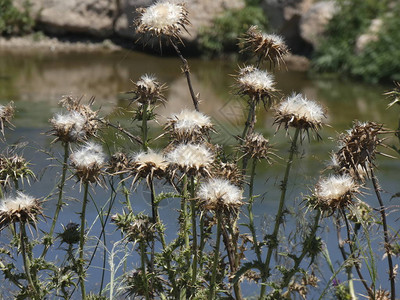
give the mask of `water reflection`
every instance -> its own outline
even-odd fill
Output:
[[[8,55],[0,57],[0,103],[14,100],[18,111],[14,122],[17,128],[13,133],[8,134],[8,141],[30,140],[32,147],[24,151],[37,174],[43,174],[42,182],[33,184],[29,189],[31,194],[39,196],[48,195],[56,184],[60,169],[47,169],[49,155],[38,149],[47,149],[51,139],[42,134],[48,130],[48,121],[54,112],[60,108],[56,105],[63,95],[78,95],[96,96],[96,105],[101,108],[101,114],[105,115],[110,114],[114,121],[123,121],[134,130],[138,130],[137,126],[129,122],[129,113],[122,115],[116,107],[128,105],[127,96],[124,92],[132,88],[131,80],[136,80],[144,73],[154,74],[169,86],[167,94],[168,102],[165,107],[159,108],[161,126],[152,134],[154,138],[161,132],[162,124],[165,117],[186,107],[192,108],[192,104],[185,80],[181,72],[179,62],[176,58],[160,58],[132,52],[23,56]],[[336,143],[328,137],[336,137],[338,133],[350,127],[354,118],[363,121],[371,120],[384,123],[388,128],[396,128],[398,115],[395,109],[387,110],[382,94],[387,88],[380,86],[370,86],[353,82],[314,78],[310,80],[305,73],[280,71],[276,74],[277,88],[285,95],[295,92],[304,93],[307,97],[321,102],[328,108],[329,124],[333,127],[325,127],[321,133],[323,141],[318,143],[305,141],[300,148],[300,159],[295,161],[288,192],[288,199],[294,199],[302,193],[307,194],[322,170],[331,150],[335,149]],[[190,61],[195,92],[199,92],[202,101],[200,105],[202,111],[212,116],[220,135],[214,136],[214,141],[223,144],[235,141],[234,136],[240,133],[245,116],[245,102],[232,93],[235,73],[238,67],[238,62],[222,61],[203,61],[196,58]],[[272,166],[260,165],[255,192],[261,195],[255,204],[255,211],[259,212],[255,221],[261,229],[276,208],[284,162],[279,160]],[[273,113],[259,109],[258,114],[258,129],[270,138],[280,156],[286,157],[289,141],[284,132],[280,131],[276,134],[273,125]],[[399,161],[379,158],[381,182],[388,198],[398,190],[397,182],[399,166]],[[169,233],[172,238],[176,230],[175,226],[177,203],[170,201],[161,211],[161,216],[167,220]],[[139,189],[135,194],[135,207],[137,211],[149,211],[147,191]],[[74,213],[80,210],[80,203],[73,200],[60,221],[63,225],[79,217]],[[111,133],[107,139],[121,147],[133,148],[124,140],[119,140]],[[70,196],[81,199],[78,187],[71,183],[68,187]],[[109,196],[107,191],[96,191],[96,197],[105,201]],[[46,205],[47,215],[53,215],[54,205],[50,200]],[[88,218],[90,224],[96,217],[96,209],[92,206]],[[58,157],[59,147],[54,145],[52,156]],[[374,203],[373,197],[366,195],[367,201]],[[117,205],[112,212],[120,210],[121,206]],[[110,235],[110,239],[118,239],[118,236]],[[387,143],[396,143],[390,139]],[[101,261],[94,264],[101,265]]]

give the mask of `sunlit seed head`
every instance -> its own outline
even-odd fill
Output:
[[[182,29],[186,30],[185,26],[189,25],[188,12],[184,3],[174,3],[171,1],[159,1],[154,4],[146,8],[138,9],[139,15],[138,19],[136,21],[136,31],[139,33],[147,33],[159,37],[164,35],[170,37],[179,38],[179,35]]]
[[[33,197],[27,195],[21,192],[18,192],[16,197],[7,197],[0,201],[0,230],[9,225],[15,222],[28,223],[36,223],[38,215],[42,215],[42,209],[39,200]]]
[[[180,113],[172,115],[169,119],[166,125],[166,129],[171,133],[172,138],[179,142],[200,142],[206,140],[209,132],[213,127],[210,117],[204,114],[194,110],[182,110]]]
[[[240,69],[237,78],[238,93],[242,95],[247,95],[253,100],[259,101],[263,101],[265,106],[271,106],[272,102],[272,97],[276,91],[274,77],[266,71],[260,70],[254,67],[250,66],[245,67]]]
[[[276,114],[274,123],[280,124],[284,124],[286,129],[289,127],[293,127],[301,129],[308,132],[309,128],[310,129],[317,133],[317,130],[321,128],[326,118],[325,112],[322,106],[315,102],[307,99],[307,98],[300,94],[293,94],[278,105],[276,109]]]
[[[211,178],[205,183],[201,184],[198,192],[198,196],[201,202],[201,206],[205,209],[218,211],[235,211],[244,203],[241,201],[242,197],[242,190],[238,187],[232,184],[229,180],[218,178]]]
[[[180,144],[176,146],[173,150],[167,153],[166,158],[170,165],[173,170],[179,169],[180,171],[189,173],[191,174],[196,173],[200,173],[204,175],[209,175],[210,167],[214,160],[214,155],[205,145],[199,144]]]
[[[146,152],[140,152],[136,154],[132,157],[130,165],[131,177],[134,177],[133,182],[135,182],[140,178],[146,178],[148,182],[154,177],[161,178],[166,175],[167,170],[168,166],[168,163],[164,155],[163,155],[154,151],[150,149]]]
[[[359,185],[355,182],[351,176],[346,174],[342,175],[335,175],[320,179],[317,184],[315,190],[315,195],[318,202],[318,206],[322,208],[328,208],[332,209],[341,208],[345,207],[351,203],[352,203],[352,199],[359,190]]]
[[[375,293],[374,297],[369,296],[368,300],[369,299],[370,300],[374,299],[375,300],[387,300],[391,299],[390,294],[390,292],[383,289],[378,289]]]
[[[100,183],[99,178],[101,174],[101,169],[103,166],[105,159],[105,154],[104,154],[101,146],[92,142],[88,142],[80,149],[72,153],[70,157],[72,165],[76,170],[76,174],[79,179],[84,182],[95,182]]]
[[[282,36],[274,34],[270,34],[264,33],[255,26],[251,26],[246,33],[244,39],[244,50],[242,51],[247,51],[256,56],[260,59],[265,59],[269,60],[272,66],[277,65],[279,68],[281,63],[284,63],[284,56],[289,54],[289,50]]]
[[[244,178],[242,170],[240,170],[236,163],[230,162],[218,162],[213,165],[212,173],[213,177],[225,179],[232,183],[233,184],[240,187],[244,182]]]
[[[166,88],[166,85],[159,82],[155,76],[147,74],[142,75],[138,81],[134,83],[135,89],[129,93],[133,93],[134,95],[133,101],[136,101],[143,105],[144,104],[156,104],[154,103],[159,102],[163,103],[167,101],[163,94]]]

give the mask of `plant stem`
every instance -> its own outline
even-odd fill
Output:
[[[254,217],[252,209],[253,204],[254,200],[253,192],[254,184],[255,172],[257,163],[257,159],[253,158],[253,160],[250,177],[249,192],[249,203],[247,209],[248,207],[249,221],[249,228],[251,232],[253,239],[254,250],[255,250],[258,262],[262,264],[261,251],[257,240],[256,229],[255,231],[254,221]]]
[[[20,223],[20,237],[22,254],[25,272],[29,283],[32,289],[34,294],[30,296],[34,299],[40,299],[39,292],[38,294],[37,286],[33,280],[31,272],[31,265],[30,263],[31,259],[29,253],[32,249],[27,249],[28,239],[25,228],[25,224],[24,223]]]
[[[85,182],[84,185],[84,193],[82,205],[81,216],[80,236],[79,253],[79,279],[81,290],[81,296],[83,300],[86,299],[85,280],[84,255],[85,233],[86,209],[88,201],[88,192],[89,182]]]
[[[395,277],[393,264],[392,257],[390,250],[390,244],[388,226],[386,217],[386,213],[384,204],[380,194],[380,189],[378,180],[374,173],[372,169],[371,170],[371,177],[376,195],[380,206],[379,211],[381,215],[382,222],[384,231],[385,251],[387,255],[388,261],[389,273],[389,277],[391,289],[391,300],[395,300]]]
[[[191,97],[196,111],[199,111],[198,101],[198,97],[195,94],[192,85],[190,74],[190,70],[189,65],[186,59],[184,58],[179,49],[172,39],[170,38],[169,40],[175,50],[183,65],[182,70],[185,74],[187,81]]]
[[[58,218],[60,212],[63,204],[63,191],[65,184],[66,177],[66,173],[68,168],[69,144],[70,143],[66,142],[65,141],[64,146],[64,159],[63,163],[61,181],[58,187],[59,189],[57,206],[54,215],[51,227],[48,236],[48,240],[45,245],[41,258],[45,257],[52,243],[52,241],[53,235]]]
[[[132,206],[131,204],[129,195],[130,195],[129,189],[126,187],[124,179],[123,174],[120,174],[120,181],[122,188],[122,193],[124,194],[125,198],[125,203],[128,208],[129,212],[133,212]]]
[[[249,108],[248,115],[242,135],[239,144],[241,145],[245,142],[247,137],[254,132],[254,128],[256,120],[255,112],[256,108],[256,101],[252,98],[250,102],[249,100]],[[242,160],[242,169],[243,175],[245,175],[247,170],[247,166],[249,158],[249,156],[245,155]]]
[[[277,214],[275,222],[274,230],[272,234],[269,238],[270,239],[269,246],[265,263],[264,274],[262,274],[262,282],[265,283],[268,276],[270,272],[270,264],[273,252],[278,246],[278,242],[277,239],[280,226],[283,221],[284,206],[288,180],[290,171],[293,161],[294,154],[297,149],[297,142],[300,132],[300,128],[296,128],[296,130],[292,142],[290,150],[284,177],[281,187],[281,195]],[[266,291],[266,284],[261,284],[260,299],[263,299]]]
[[[216,279],[217,271],[219,264],[219,253],[220,243],[222,222],[220,214],[220,212],[216,211],[217,222],[216,243],[214,253],[213,267],[212,272],[210,284],[210,289],[209,300],[215,300],[216,290]]]
[[[146,267],[146,259],[145,244],[142,240],[140,243],[141,260],[142,274],[142,275],[145,292],[145,299],[148,300],[150,299],[149,293],[149,289],[147,280]]]
[[[147,151],[148,147],[148,131],[147,120],[148,116],[147,114],[149,105],[147,102],[143,104],[142,121],[141,129],[142,133],[142,147],[144,151]]]
[[[195,183],[194,176],[190,176],[190,186],[191,206],[191,210],[192,232],[193,239],[192,244],[193,258],[192,267],[192,287],[195,288],[197,279],[197,263],[198,265],[197,236],[196,217],[197,213],[196,206],[196,202],[194,201],[195,195]]]

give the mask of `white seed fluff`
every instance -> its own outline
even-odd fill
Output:
[[[246,69],[240,71],[240,73],[244,75],[239,76],[238,80],[239,84],[246,87],[251,87],[253,90],[258,91],[271,91],[276,89],[274,87],[275,83],[273,75],[268,73],[268,72],[261,70],[255,68],[251,70],[251,67],[247,72]]]
[[[204,201],[207,206],[212,206],[217,205],[218,202],[225,206],[237,206],[242,204],[241,200],[242,198],[242,190],[235,185],[231,184],[229,180],[218,178],[212,178],[207,182],[201,185],[198,192],[198,196],[201,201]]]
[[[282,115],[291,115],[295,117],[295,118],[299,120],[301,119],[307,122],[315,124],[321,124],[325,116],[324,111],[322,107],[318,104],[312,100],[308,100],[307,98],[300,94],[294,94],[285,100],[281,102],[277,109],[278,112]]]
[[[153,164],[159,168],[162,169],[166,169],[168,165],[166,159],[163,155],[153,151],[154,150],[150,150],[147,152],[140,152],[134,155],[132,161],[133,163],[144,164],[142,165],[149,164]]]
[[[136,85],[147,90],[151,93],[153,93],[157,88],[156,81],[157,81],[156,77],[146,74],[140,77],[139,81],[136,82]]]
[[[85,168],[89,169],[95,166],[100,166],[104,163],[105,159],[105,154],[104,154],[101,146],[91,142],[87,142],[85,146],[71,154],[71,160],[76,168]]]
[[[176,120],[174,124],[174,130],[181,133],[190,133],[197,129],[209,128],[212,127],[212,124],[209,116],[194,110],[183,110],[178,114],[176,114],[171,117],[172,120]]]
[[[5,213],[11,213],[15,212],[19,210],[29,210],[37,205],[36,199],[21,192],[18,192],[16,197],[11,197],[5,198],[1,201],[0,206],[0,214]]]
[[[147,8],[141,17],[141,23],[150,28],[161,30],[171,27],[177,27],[179,24],[183,16],[182,6],[174,3],[166,2],[158,2],[151,6]]]
[[[87,121],[87,118],[80,113],[76,111],[70,111],[69,113],[65,114],[56,114],[54,117],[50,122],[52,123],[55,128],[62,128],[66,131],[69,131],[69,135],[73,138],[79,138],[85,136],[86,132],[85,129],[85,125]]]
[[[197,169],[201,167],[206,167],[210,165],[214,161],[214,157],[213,153],[208,150],[205,146],[196,144],[180,144],[173,150],[167,154],[167,161],[172,164],[176,164],[183,167],[190,168],[195,168]]]
[[[316,191],[316,196],[321,200],[333,200],[340,199],[347,194],[358,191],[358,186],[350,175],[345,174],[343,175],[336,175],[325,178],[320,179],[317,184]]]

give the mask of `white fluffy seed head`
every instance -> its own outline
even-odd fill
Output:
[[[207,182],[202,184],[199,189],[198,196],[205,209],[218,210],[231,210],[236,209],[242,205],[242,190],[238,187],[232,184],[229,180],[218,178],[212,178]]]
[[[71,154],[71,160],[73,164],[76,168],[84,168],[88,169],[96,167],[99,167],[103,165],[105,160],[105,154],[104,154],[101,146],[92,142],[88,142],[80,149]]]
[[[18,192],[17,196],[15,197],[10,197],[3,199],[1,203],[0,204],[0,214],[3,213],[12,213],[16,212],[20,210],[29,210],[32,208],[37,206],[37,199],[21,192]]]
[[[257,69],[254,70],[250,72],[247,72],[238,78],[238,80],[239,84],[247,87],[251,87],[254,91],[273,91],[275,90],[274,86],[275,84],[273,75],[272,75],[265,71]]]
[[[198,142],[206,140],[209,132],[213,126],[211,122],[210,117],[202,113],[198,112],[194,110],[182,110],[180,113],[172,115],[169,119],[167,123],[165,128],[170,132],[171,136],[179,142]]]
[[[208,150],[208,148],[203,145],[195,144],[180,144],[173,150],[167,154],[167,159],[170,163],[179,165],[183,167],[195,168],[199,168],[203,166],[209,166],[214,161],[214,157],[213,153]]]
[[[147,152],[140,152],[134,155],[132,159],[132,163],[134,164],[143,165],[152,165],[157,168],[164,170],[168,167],[168,164],[165,157],[163,155],[153,151],[154,150],[150,150]]]
[[[155,93],[158,87],[158,83],[156,77],[152,75],[146,74],[144,76],[143,74],[137,82],[136,81],[136,86],[142,89],[144,89],[148,91],[148,93]]]
[[[287,100],[282,101],[278,107],[278,111],[283,115],[290,115],[297,119],[302,119],[308,122],[317,124],[321,124],[325,118],[325,114],[323,109],[320,105],[313,101],[308,99],[300,94],[295,94],[285,99]]]
[[[59,140],[72,142],[77,140],[81,140],[85,138],[87,133],[85,127],[87,122],[87,118],[83,115],[77,111],[70,111],[65,114],[56,114],[50,121],[53,127],[54,131],[54,136],[55,134]]]

